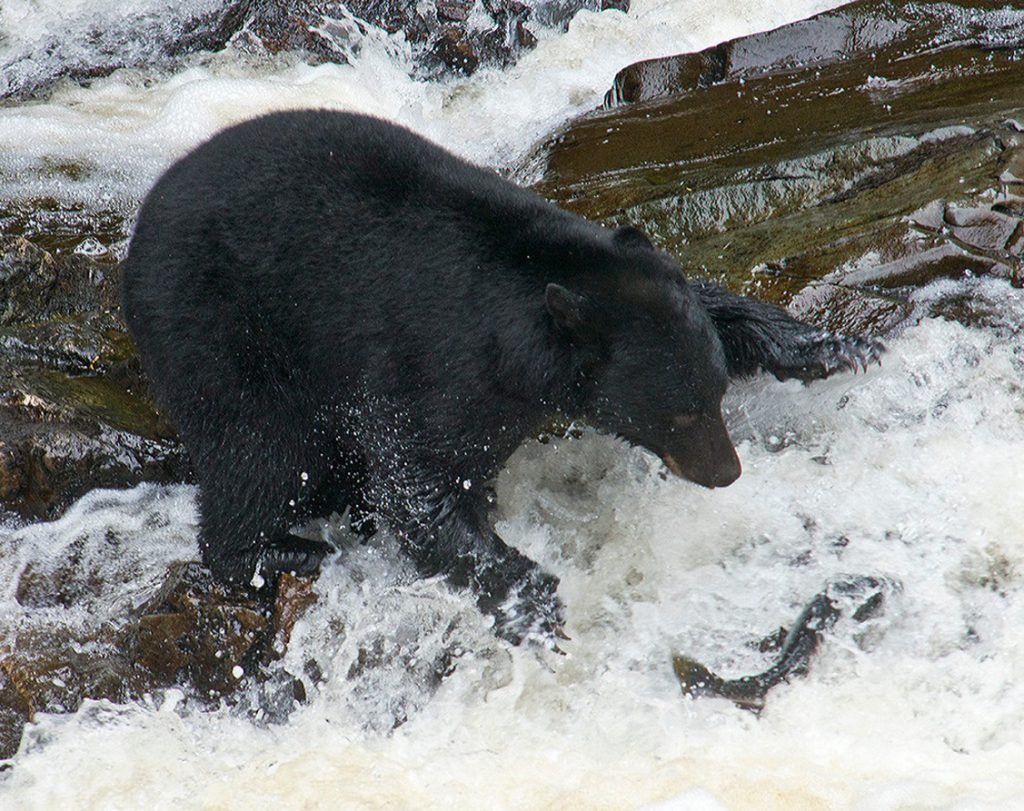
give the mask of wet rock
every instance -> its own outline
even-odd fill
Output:
[[[566,30],[574,16],[581,11],[585,10],[595,12],[609,10],[627,12],[630,7],[630,0],[541,0],[529,3],[531,10],[531,19],[543,26],[558,28]]]
[[[118,647],[102,633],[76,639],[69,635],[42,634],[22,631],[0,651],[0,757],[11,757],[17,749],[24,726],[40,712],[75,712],[86,697],[117,702],[127,701],[131,696],[127,661]]]
[[[78,256],[57,257],[22,239],[0,241],[0,425],[0,507],[27,519],[52,517],[81,494],[97,487],[129,486],[142,481],[181,481],[188,476],[188,462],[171,428],[160,419],[153,406],[132,345],[118,312],[120,273],[116,265]]]
[[[535,47],[537,43],[537,38],[526,26],[522,20],[518,20],[515,26],[515,35],[520,45],[525,49],[531,49]]]
[[[29,701],[29,697],[22,692],[9,669],[6,656],[0,656],[0,759],[12,757],[17,751],[25,725],[34,715]]]
[[[1007,162],[1007,164],[999,178],[1000,183],[1004,184],[1019,193],[1024,191],[1024,154],[1018,154],[1013,159]]]
[[[228,589],[214,582],[208,572],[197,564],[187,564],[172,572],[164,588],[164,595],[151,603],[128,632],[130,657],[138,671],[136,689],[187,685],[203,696],[215,699],[231,694],[244,674],[255,671],[259,654],[272,640],[272,629],[268,607],[260,602],[258,596],[248,591]]]
[[[993,273],[1021,284],[1024,240],[1024,184],[1019,183],[1024,140],[1015,123],[1024,119],[1024,12],[985,0],[933,4],[865,0],[791,26],[727,43],[701,53],[641,63],[622,71],[608,100],[615,106],[583,116],[548,138],[526,162],[521,175],[540,178],[535,189],[562,206],[611,225],[635,224],[678,258],[687,272],[793,308],[838,330],[867,322],[892,329],[918,312],[909,297],[914,288],[934,279]]]
[[[35,246],[55,255],[80,255],[110,263],[127,243],[134,211],[124,211],[117,204],[112,208],[95,208],[82,204],[67,204],[48,197],[22,200],[6,200],[0,203],[0,234],[12,239],[19,236],[29,240]],[[50,169],[51,174],[71,178],[82,177],[92,171],[92,167],[70,162],[57,162]]]
[[[345,63],[359,51],[361,41],[374,26],[391,35],[402,31],[410,43],[419,44],[427,42],[436,31],[438,24],[436,15],[427,14],[415,0],[353,0],[343,3],[332,0],[254,0],[246,25],[239,30],[235,44],[249,48],[257,47],[273,54],[292,51],[303,52],[315,61]]]
[[[72,256],[59,260],[26,240],[18,238],[0,243],[0,326],[29,323],[58,316],[70,316],[83,311],[108,312],[116,308],[119,283],[116,267],[101,265],[82,256]]]
[[[486,14],[492,25],[486,30],[473,29],[468,17],[458,25],[447,24],[433,40],[428,53],[421,63],[428,75],[437,74],[439,70],[457,71],[468,75],[474,72],[481,64],[506,65],[513,63],[523,51],[533,48],[537,39],[527,26],[533,12],[531,7],[515,0],[482,0],[480,6],[470,7]],[[445,17],[441,14],[442,4],[437,4],[438,16],[444,23]]]
[[[898,60],[953,48],[973,47],[980,50],[1017,49],[1024,33],[1024,14],[1013,11],[1003,0],[972,0],[954,3],[908,0],[862,0],[783,27],[717,45],[700,52],[634,63],[620,71],[604,101],[606,106],[647,101],[687,92],[727,80],[741,80],[761,76],[820,69],[846,61],[863,57],[882,72],[867,78],[868,84],[880,91],[895,90],[897,81],[889,77],[884,71]]]
[[[908,215],[908,222],[930,232],[940,232],[945,226],[945,202],[941,200],[933,200],[918,210]]]
[[[378,674],[394,670],[396,666],[404,672],[409,680],[421,686],[427,695],[432,695],[446,677],[455,671],[457,657],[453,650],[446,647],[428,658],[410,652],[404,641],[382,635],[373,638],[360,647],[357,654],[346,675],[349,682],[360,682],[359,692],[375,688]],[[384,716],[373,719],[370,725],[380,733],[403,725],[419,707],[417,699],[422,700],[422,694],[418,690],[415,696],[406,695],[401,692],[389,702],[389,712]]]
[[[272,703],[294,706],[294,680],[270,665],[283,653],[294,624],[315,600],[311,581],[283,575],[276,592],[226,588],[213,582],[208,572],[195,562],[173,567],[154,597],[116,623],[83,632],[81,628],[48,624],[43,628],[8,632],[0,654],[0,759],[16,752],[24,726],[40,712],[75,712],[86,699],[122,702],[141,699],[172,687],[183,687],[188,697],[203,704],[231,703],[249,682],[264,682],[274,689],[263,698]],[[44,579],[30,573],[17,584],[21,605],[52,604],[90,587],[76,581],[77,571],[60,569]]]
[[[450,22],[463,22],[467,20],[474,4],[468,0],[437,0],[436,6],[439,19]]]
[[[285,573],[279,577],[272,621],[274,644],[274,651],[283,652],[290,640],[295,624],[318,599],[313,589],[314,578],[301,578]]]
[[[447,67],[467,74],[472,74],[480,64],[480,58],[468,40],[464,32],[452,28],[446,30],[434,43],[432,50],[433,56]]]
[[[831,332],[852,334],[888,335],[912,316],[913,308],[908,302],[893,297],[852,289],[841,283],[830,283],[826,276],[821,282],[810,284],[794,296],[790,303],[791,309],[800,313],[803,318]]]
[[[0,41],[0,99],[27,100],[47,92],[60,79],[82,82],[108,75],[117,69],[167,65],[184,55],[200,50],[216,51],[222,49],[243,25],[252,0],[233,0],[220,4],[179,4],[159,14],[145,11],[128,13],[93,10],[91,15],[77,14],[71,9],[64,30],[43,31],[35,40],[19,42]]]
[[[869,286],[885,288],[921,287],[940,278],[957,278],[970,275],[982,275],[993,272],[1004,277],[1008,274],[1008,268],[991,259],[966,252],[951,244],[945,244],[890,262],[841,274],[842,282],[848,286]]]
[[[1013,256],[1020,258],[1024,257],[1024,227],[1018,225],[1016,230],[1008,242],[1007,249]],[[1016,213],[1019,218],[1024,218],[1024,211]]]
[[[986,252],[998,253],[1006,250],[1010,240],[1017,232],[1021,224],[1019,218],[994,211],[990,208],[948,208],[945,213],[950,235],[955,239],[969,247]]]
[[[164,46],[164,53],[171,57],[183,55],[199,51],[216,51],[225,47],[233,36],[244,26],[253,4],[253,0],[229,0],[213,10],[202,13],[186,20],[179,33],[173,40]]]
[[[254,0],[249,18],[233,42],[237,45],[262,48],[272,53],[300,50],[319,61],[345,62],[358,52],[363,38],[371,35],[374,28],[389,34],[403,33],[422,74],[436,76],[452,72],[470,74],[482,64],[510,64],[525,50],[534,47],[536,39],[526,26],[532,12],[531,7],[511,0],[426,0],[349,0],[343,3],[336,0]]]

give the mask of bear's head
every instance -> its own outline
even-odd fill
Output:
[[[641,233],[630,228],[614,232],[615,266],[579,278],[570,285],[548,284],[544,301],[554,321],[576,346],[585,368],[587,399],[584,416],[596,429],[613,433],[658,455],[672,473],[707,487],[727,486],[737,479],[742,469],[722,416],[721,404],[728,382],[724,352],[715,326],[694,290],[686,282],[678,265],[665,253],[655,250]]]

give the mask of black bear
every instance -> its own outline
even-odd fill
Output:
[[[722,418],[721,401],[729,378],[766,370],[781,378],[811,379],[876,360],[881,346],[872,340],[829,335],[791,318],[778,308],[685,280],[677,263],[634,228],[608,229],[573,215],[404,129],[374,118],[325,110],[270,114],[223,131],[172,166],[158,181],[141,208],[125,265],[123,310],[159,401],[177,424],[199,480],[202,558],[216,576],[241,583],[287,571],[316,573],[327,547],[288,534],[295,523],[348,508],[365,525],[380,519],[398,535],[421,571],[472,589],[481,608],[495,616],[498,633],[513,641],[559,634],[562,615],[555,578],[503,542],[488,524],[487,483],[521,442],[556,417],[579,420],[655,452],[672,473],[708,487],[727,486],[739,476],[740,465]]]

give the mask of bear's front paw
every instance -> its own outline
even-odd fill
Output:
[[[563,629],[564,621],[564,606],[557,594],[558,578],[535,567],[524,579],[513,584],[504,600],[489,609],[495,619],[495,633],[517,646],[524,641],[535,643],[557,650],[556,639],[568,639]]]
[[[318,574],[323,558],[332,551],[332,547],[324,542],[294,537],[290,537],[286,540],[270,544],[260,552],[258,567],[253,578],[253,586],[261,579],[270,583],[281,574],[287,572],[299,577],[310,577]]]
[[[835,333],[819,333],[811,337],[804,338],[786,347],[769,369],[779,380],[798,379],[806,382],[826,378],[837,372],[865,370],[873,363],[881,364],[881,355],[887,350],[882,342],[872,338],[850,337]]]

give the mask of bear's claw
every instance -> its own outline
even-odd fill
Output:
[[[506,599],[490,611],[495,617],[495,633],[515,645],[527,641],[537,643],[561,653],[554,639],[569,639],[564,630],[564,607],[557,595],[558,578],[537,568],[528,573],[525,579],[512,586]]]
[[[324,542],[294,537],[290,537],[288,540],[271,544],[264,548],[260,554],[258,571],[261,577],[269,581],[281,574],[287,572],[299,577],[311,577],[318,573],[324,557],[332,551],[332,547]]]
[[[826,378],[840,371],[866,371],[872,363],[881,364],[881,355],[887,350],[882,342],[872,338],[851,337],[833,333],[819,333],[790,346],[768,369],[780,380],[795,378],[807,382]]]

